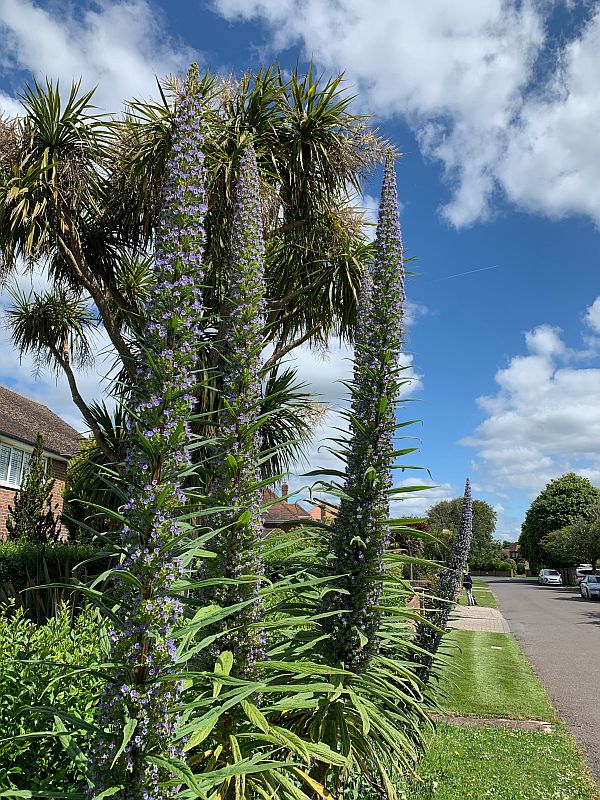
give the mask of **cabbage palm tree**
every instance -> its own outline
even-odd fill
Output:
[[[73,398],[106,456],[110,447],[82,399],[70,361],[56,357],[42,321],[49,305],[70,320],[68,304],[74,302],[87,319],[77,321],[69,331],[70,347],[87,349],[90,329],[103,326],[114,348],[121,373],[120,387],[134,381],[136,366],[136,333],[141,329],[143,296],[147,288],[167,156],[171,144],[174,85],[166,82],[156,103],[132,102],[124,119],[98,115],[92,104],[93,92],[82,92],[76,83],[63,100],[57,83],[28,86],[22,97],[24,116],[0,122],[0,272],[5,280],[20,264],[45,266],[53,288],[44,295],[19,296],[11,319],[14,344],[23,352],[31,349],[67,374]],[[263,364],[266,382],[278,379],[269,372],[302,343],[325,346],[333,334],[350,341],[353,333],[357,289],[364,264],[372,249],[362,230],[362,214],[351,204],[363,177],[382,156],[385,146],[360,117],[349,112],[350,98],[340,76],[323,82],[311,71],[286,78],[275,67],[232,81],[208,73],[201,78],[208,187],[205,306],[211,314],[213,344],[205,365],[207,377],[214,373],[227,324],[222,312],[228,289],[229,247],[235,158],[251,137],[258,155],[266,244],[267,309],[264,338],[267,355]],[[316,407],[308,400],[304,414],[296,402],[293,415],[301,424],[294,441],[305,439]]]

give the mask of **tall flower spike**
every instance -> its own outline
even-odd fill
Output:
[[[423,614],[427,622],[420,622],[415,631],[414,643],[421,649],[413,652],[412,658],[419,666],[419,674],[422,680],[428,680],[435,655],[438,649],[447,626],[450,613],[461,585],[462,577],[467,561],[472,539],[472,502],[470,481],[467,477],[459,528],[454,540],[451,553],[447,567],[440,572],[434,585],[430,609]]]
[[[264,309],[264,245],[258,169],[254,148],[249,144],[240,157],[231,243],[231,277],[225,314],[227,323],[227,340],[223,344],[223,407],[220,413],[218,436],[219,449],[214,468],[217,477],[213,495],[217,506],[229,509],[215,516],[220,531],[211,544],[217,556],[206,563],[213,576],[231,579],[237,583],[216,586],[209,599],[223,607],[246,602],[244,607],[224,620],[223,634],[217,642],[219,650],[231,650],[234,656],[233,673],[241,677],[252,677],[257,658],[262,657],[262,634],[259,626],[263,611],[259,591],[263,567],[261,552],[262,546],[258,457],[262,445],[256,424],[261,392],[260,375]]]
[[[391,469],[394,459],[395,410],[399,391],[399,359],[402,343],[404,288],[403,253],[399,219],[394,159],[391,153],[386,162],[378,221],[373,272],[365,275],[358,308],[351,410],[349,416],[350,427],[344,493],[331,542],[331,553],[334,573],[346,575],[338,583],[341,592],[330,592],[325,596],[324,611],[335,612],[323,622],[329,634],[327,658],[354,671],[365,670],[379,647],[378,635],[381,619],[379,605],[382,589],[382,563],[384,551],[389,542],[389,529],[386,524],[389,514],[388,492],[392,485]]]
[[[187,499],[179,484],[180,473],[190,464],[188,422],[192,409],[197,340],[202,330],[202,294],[205,203],[200,101],[197,88],[197,68],[193,65],[176,109],[171,157],[168,163],[163,208],[155,252],[154,280],[145,309],[145,324],[140,343],[140,368],[131,395],[131,446],[126,459],[127,500],[121,511],[126,521],[120,534],[121,564],[112,579],[111,591],[117,603],[120,623],[109,634],[111,646],[110,661],[115,666],[101,699],[99,722],[106,735],[96,740],[89,754],[96,794],[106,788],[122,785],[116,797],[125,800],[161,800],[172,793],[160,785],[166,776],[148,757],[174,758],[181,754],[173,742],[178,718],[173,709],[182,686],[169,676],[175,672],[175,647],[170,632],[182,611],[179,601],[171,596],[172,586],[182,573],[182,563],[177,556],[178,514]]]

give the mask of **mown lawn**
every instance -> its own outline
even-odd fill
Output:
[[[419,768],[422,782],[414,781],[406,787],[406,800],[479,800],[487,797],[502,800],[600,800],[598,788],[589,775],[582,756],[575,742],[557,718],[540,684],[511,634],[454,631],[447,636],[446,653],[454,655],[445,671],[445,697],[441,701],[448,714],[465,716],[537,719],[554,723],[551,733],[515,730],[507,727],[468,728],[450,724],[439,724]]]
[[[408,790],[408,800],[478,800],[485,797],[500,800],[597,800],[599,796],[593,783],[587,775],[581,756],[574,742],[560,725],[551,734],[502,729],[464,728],[448,725],[440,725],[420,768],[423,784],[414,783]]]
[[[544,691],[523,655],[519,646],[512,634],[453,631],[446,638],[445,653],[452,656],[450,666],[446,668],[440,686],[440,703],[448,713],[455,715],[491,716],[552,721],[556,718]]]

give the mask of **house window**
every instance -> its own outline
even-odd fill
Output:
[[[13,447],[4,444],[0,444],[0,483],[16,488],[20,487],[27,471],[31,455],[29,452]],[[44,468],[47,469],[47,460],[44,458]]]

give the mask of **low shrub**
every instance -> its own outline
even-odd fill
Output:
[[[109,567],[108,557],[99,558],[75,571],[75,567],[85,561],[98,557],[101,552],[98,547],[90,544],[76,544],[65,542],[50,543],[44,546],[28,541],[18,541],[14,542],[0,542],[0,584],[10,584],[18,591],[35,583],[58,582],[70,581],[74,577],[83,578],[87,575],[99,575]]]
[[[491,559],[485,561],[469,563],[470,570],[481,571],[491,571],[498,570],[516,572],[516,562],[511,559]]]
[[[40,793],[84,790],[83,776],[66,751],[59,738],[50,734],[24,739],[18,736],[54,730],[56,723],[53,716],[29,710],[30,707],[53,706],[63,714],[72,714],[89,722],[93,722],[101,680],[85,669],[99,660],[102,640],[100,621],[95,609],[88,607],[73,621],[69,608],[62,606],[55,617],[43,625],[37,626],[25,618],[21,609],[12,614],[0,614],[0,789],[25,789]],[[81,730],[72,734],[75,745],[81,747],[86,734]]]

